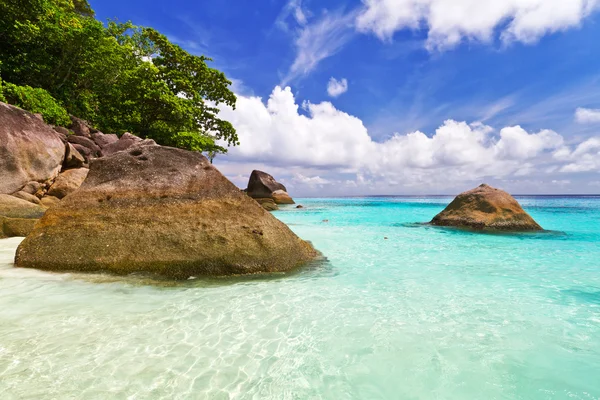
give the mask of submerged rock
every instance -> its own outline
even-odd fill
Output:
[[[435,216],[431,222],[431,225],[461,227],[483,230],[524,231],[533,231],[542,230],[541,226],[535,222],[531,216],[525,212],[517,201],[508,193],[485,184],[483,184],[476,188],[458,195],[442,212]]]
[[[60,171],[65,152],[65,147],[58,133],[48,125],[41,121],[32,114],[21,109],[4,103],[0,103],[0,194],[10,194],[19,191],[30,181],[43,182],[55,178]]]
[[[19,236],[26,236],[32,231],[35,224],[41,216],[45,213],[45,208],[27,201],[10,195],[0,194],[0,238]]]
[[[87,178],[81,187],[48,210],[32,232],[19,246],[15,260],[16,266],[59,271],[107,271],[119,274],[146,272],[174,278],[207,275],[215,276],[285,271],[295,268],[318,255],[311,245],[297,237],[287,226],[272,216],[229,181],[201,154],[168,147],[137,145],[111,156],[93,160]]]
[[[254,170],[251,174],[246,192],[251,197],[257,199],[271,198],[277,204],[294,204],[293,200],[289,195],[285,186],[275,180],[273,176],[262,171]]]

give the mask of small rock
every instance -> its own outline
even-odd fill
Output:
[[[97,131],[98,132],[91,133],[92,140],[102,149],[107,146],[118,141],[119,139],[117,135],[115,134],[105,134],[101,132]]]
[[[274,211],[279,209],[279,208],[275,202],[270,198],[258,198],[260,199],[255,199],[265,210],[270,211]]]
[[[40,201],[43,206],[49,208],[54,206],[60,202],[62,200],[54,196],[43,196]]]
[[[34,204],[41,204],[40,200],[36,196],[29,193],[23,191],[19,191],[11,195],[13,196],[20,199],[30,202]]]
[[[83,120],[73,116],[71,116],[72,125],[71,128],[74,133],[74,135],[82,137],[90,138],[90,130],[89,126],[87,122]]]
[[[65,146],[65,159],[63,165],[65,169],[74,168],[81,168],[86,164],[86,160],[84,156],[75,148],[73,144],[67,143]]]
[[[77,169],[70,169],[62,172],[57,178],[48,191],[48,195],[61,199],[78,189],[84,181],[88,174],[89,170],[85,168],[81,168]]]
[[[87,148],[91,150],[91,155],[94,157],[99,157],[101,154],[101,150],[99,146],[91,139],[87,137],[72,135],[68,137],[68,142],[75,144],[78,144]]]
[[[22,199],[10,195],[0,194],[0,238],[19,236],[27,236],[32,230],[37,220],[43,216],[45,212],[45,208]]]
[[[295,204],[294,200],[290,197],[288,193],[282,190],[276,190],[271,195],[276,204]]]
[[[128,149],[135,144],[145,146],[149,146],[156,145],[155,140],[147,139],[144,140],[130,133],[126,132],[121,137],[118,141],[112,143],[105,146],[102,150],[103,156],[108,156],[118,152],[123,151]]]
[[[43,184],[36,181],[31,181],[26,184],[21,190],[23,192],[30,194],[35,195],[36,192],[43,187]]]
[[[299,209],[304,208],[302,205],[297,205],[296,208]]]

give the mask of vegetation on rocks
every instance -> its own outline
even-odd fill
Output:
[[[100,131],[115,133],[131,132],[144,138],[154,139],[159,144],[212,153],[227,151],[221,144],[238,145],[238,138],[232,124],[217,117],[220,103],[235,107],[236,98],[229,88],[230,82],[222,72],[208,66],[209,58],[190,54],[154,29],[137,26],[129,22],[121,23],[109,20],[105,25],[94,18],[94,13],[86,0],[5,0],[0,3],[0,75],[4,81],[0,90],[0,97],[28,110],[41,113],[48,122],[61,125],[67,123],[63,110],[88,121]]]

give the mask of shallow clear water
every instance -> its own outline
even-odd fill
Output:
[[[265,279],[207,280],[173,284],[107,277],[47,273],[13,268],[11,262],[19,239],[0,240],[0,399],[44,398],[127,399],[476,399],[600,399],[600,198],[520,198],[522,204],[549,233],[517,235],[490,235],[416,225],[432,218],[451,198],[364,198],[360,199],[301,199],[304,209],[287,208],[275,214],[303,238],[310,240],[329,259],[293,274]]]

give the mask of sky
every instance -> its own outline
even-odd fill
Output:
[[[286,185],[293,197],[455,194],[484,182],[516,194],[600,194],[600,0],[170,0],[90,0],[100,20],[111,18],[156,28],[191,53],[213,58],[210,66],[224,71],[238,99],[235,110],[222,106],[220,116],[234,124],[242,144],[215,158],[215,166],[241,188],[245,187],[252,169],[264,170]]]

